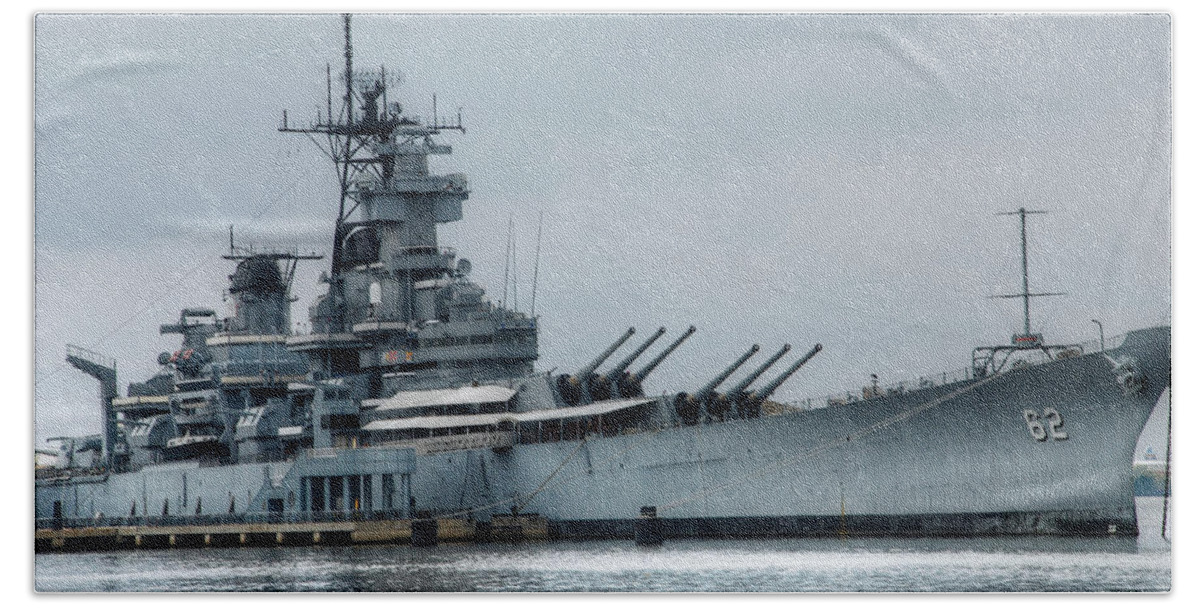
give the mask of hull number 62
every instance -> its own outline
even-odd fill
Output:
[[[1025,409],[1023,413],[1028,430],[1033,439],[1040,442],[1045,441],[1049,438],[1056,440],[1068,440],[1068,434],[1063,428],[1065,422],[1063,417],[1055,408],[1047,407],[1040,416],[1035,409]]]

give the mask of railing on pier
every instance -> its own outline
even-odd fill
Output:
[[[260,512],[236,514],[191,515],[113,517],[109,516],[72,518],[35,518],[35,528],[40,529],[148,526],[178,526],[223,525],[267,523],[277,524],[343,522],[395,520],[407,519],[413,516],[405,509],[382,509],[377,510],[288,512]]]

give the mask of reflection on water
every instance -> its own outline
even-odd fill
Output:
[[[658,549],[638,548],[630,541],[565,542],[465,545],[416,548],[405,546],[191,549],[36,556],[36,587],[42,591],[706,591],[1167,591],[1171,584],[1170,544],[1161,538],[1162,499],[1138,499],[1141,536],[1132,538],[1050,538],[1046,537],[894,539],[848,538],[745,540],[670,540]]]

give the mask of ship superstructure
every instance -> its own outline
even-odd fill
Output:
[[[452,153],[440,135],[465,131],[460,115],[451,123],[410,118],[389,95],[387,72],[356,73],[347,16],[341,102],[335,111],[332,69],[327,69],[327,101],[321,117],[300,127],[284,113],[280,130],[317,141],[338,169],[340,191],[325,292],[309,309],[309,332],[291,332],[290,287],[296,264],[321,256],[230,245],[232,317],[221,318],[210,308],[187,308],[160,332],[182,336],[180,349],[159,356],[162,372],[118,395],[115,361],[72,347],[67,359],[101,382],[104,428],[100,436],[62,440],[63,465],[39,470],[36,497],[39,521],[112,518],[276,514],[297,518],[338,516],[402,518],[422,513],[482,519],[505,513],[541,512],[561,536],[626,536],[642,507],[657,506],[672,535],[819,534],[851,528],[878,533],[1135,533],[1128,463],[1139,431],[1169,380],[1169,327],[1131,332],[1120,346],[1089,353],[1081,345],[1049,346],[1029,330],[1028,299],[1032,296],[1025,273],[1026,328],[1010,345],[977,349],[968,375],[890,387],[869,386],[806,410],[774,403],[769,397],[825,348],[819,342],[795,352],[786,343],[744,375],[737,375],[762,348],[756,343],[696,389],[647,396],[643,382],[698,330],[692,325],[651,355],[666,326],[626,347],[637,332],[632,326],[575,373],[538,372],[538,319],[487,300],[484,288],[471,281],[471,264],[438,242],[438,225],[460,220],[471,190],[464,174],[432,175],[428,157]],[[1008,360],[1017,351],[1044,353],[1044,360]],[[947,465],[930,470],[931,457]]]

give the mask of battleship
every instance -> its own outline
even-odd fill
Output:
[[[228,318],[205,306],[184,308],[159,331],[182,338],[177,349],[157,356],[161,372],[120,392],[114,359],[71,345],[66,360],[100,385],[100,433],[54,439],[53,462],[34,475],[37,528],[197,521],[458,518],[484,522],[499,516],[538,514],[558,538],[633,537],[636,521],[655,517],[666,537],[821,535],[1137,534],[1130,465],[1138,436],[1170,379],[1170,327],[1130,331],[1098,349],[1048,342],[1029,325],[1030,298],[1051,294],[1030,292],[1025,242],[1028,208],[1013,212],[1021,225],[1023,290],[1010,296],[1024,303],[1024,329],[1004,344],[974,348],[964,373],[925,377],[907,385],[870,385],[802,407],[771,400],[779,388],[837,343],[820,342],[729,348],[729,363],[703,383],[654,396],[646,383],[702,326],[615,329],[611,345],[571,370],[539,370],[539,317],[488,300],[468,261],[439,243],[438,226],[460,220],[472,187],[464,173],[431,174],[429,158],[452,153],[443,136],[466,131],[460,115],[423,120],[407,114],[390,93],[387,72],[355,72],[349,16],[344,19],[344,73],[327,69],[322,114],[309,123],[283,113],[277,131],[319,142],[336,167],[339,191],[329,256],[239,245],[231,230],[226,263],[233,265],[227,289],[234,311]],[[320,280],[326,290],[309,308],[307,331],[295,331],[289,311],[297,266],[329,263]]]

